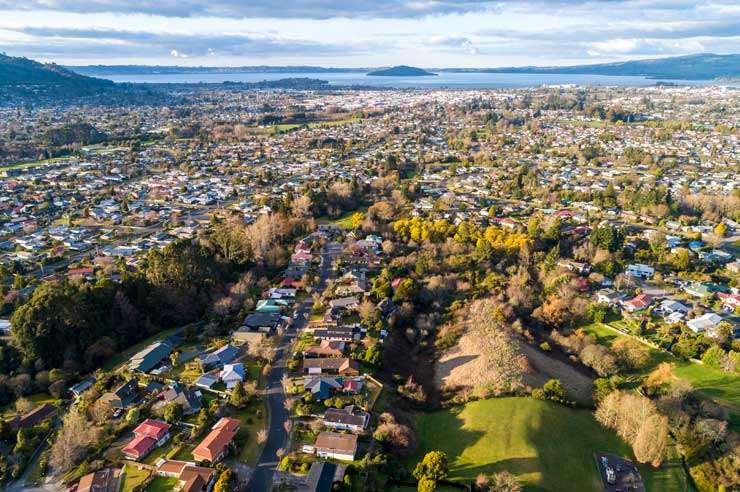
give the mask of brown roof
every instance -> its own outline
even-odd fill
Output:
[[[15,429],[20,428],[26,428],[35,426],[41,423],[56,413],[56,407],[47,403],[45,403],[34,408],[28,412],[20,416],[16,416],[11,423],[11,427]]]
[[[184,482],[183,491],[186,492],[200,492],[206,489],[207,485],[214,475],[214,470],[210,468],[194,466],[190,465],[184,468],[179,478],[180,482]]]
[[[117,492],[118,488],[118,484],[120,477],[121,470],[117,468],[112,469],[106,469],[91,473],[82,477],[79,481],[77,488],[77,492]]]
[[[319,358],[317,359],[305,359],[303,363],[304,369],[317,368],[324,370],[334,370],[339,372],[350,371],[357,371],[357,363],[354,361],[347,358]]]
[[[343,434],[332,432],[321,432],[317,437],[315,444],[315,448],[330,451],[337,451],[354,454],[357,448],[357,436],[353,434]]]
[[[214,426],[212,430],[192,452],[194,458],[199,461],[208,461],[212,462],[216,461],[232,441],[236,434],[240,425],[240,421],[229,417],[223,417]]]

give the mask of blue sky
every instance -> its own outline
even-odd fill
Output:
[[[598,1],[554,0],[479,1],[465,0],[11,0],[0,0],[0,52],[67,64],[261,65],[314,65],[348,67],[370,67],[403,64],[427,67],[482,67],[592,63],[706,52],[740,53],[740,0],[602,0]]]

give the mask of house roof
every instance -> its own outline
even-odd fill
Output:
[[[319,434],[316,439],[315,446],[316,448],[328,450],[330,451],[354,454],[357,448],[357,436],[353,434],[342,434],[334,432],[324,431]]]
[[[106,469],[87,474],[80,479],[77,486],[77,492],[118,492],[118,484],[120,479],[121,469],[117,468],[108,468]]]
[[[218,459],[232,441],[238,430],[240,424],[239,420],[227,417],[223,417],[213,427],[211,431],[198,445],[192,452],[193,456],[196,460],[206,460],[212,462]]]
[[[145,455],[155,446],[156,442],[154,438],[144,435],[138,435],[131,440],[122,450],[125,455],[134,457],[138,459]]]
[[[146,419],[133,430],[134,434],[138,436],[147,436],[157,440],[164,436],[169,430],[171,426],[167,423],[159,420],[150,419]]]

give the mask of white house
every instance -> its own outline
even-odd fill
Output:
[[[625,273],[630,276],[639,278],[646,279],[652,278],[655,272],[654,268],[644,264],[630,264],[627,268]]]
[[[687,322],[687,326],[696,333],[702,333],[710,329],[715,327],[724,319],[715,313],[707,313],[699,317],[693,319]]]

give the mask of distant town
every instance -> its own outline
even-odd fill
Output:
[[[525,89],[385,89],[314,87],[238,87],[227,84],[176,85],[106,102],[99,99],[0,105],[0,479],[8,491],[307,491],[736,490],[740,487],[740,92],[730,87],[659,84],[647,87],[542,86]]]

